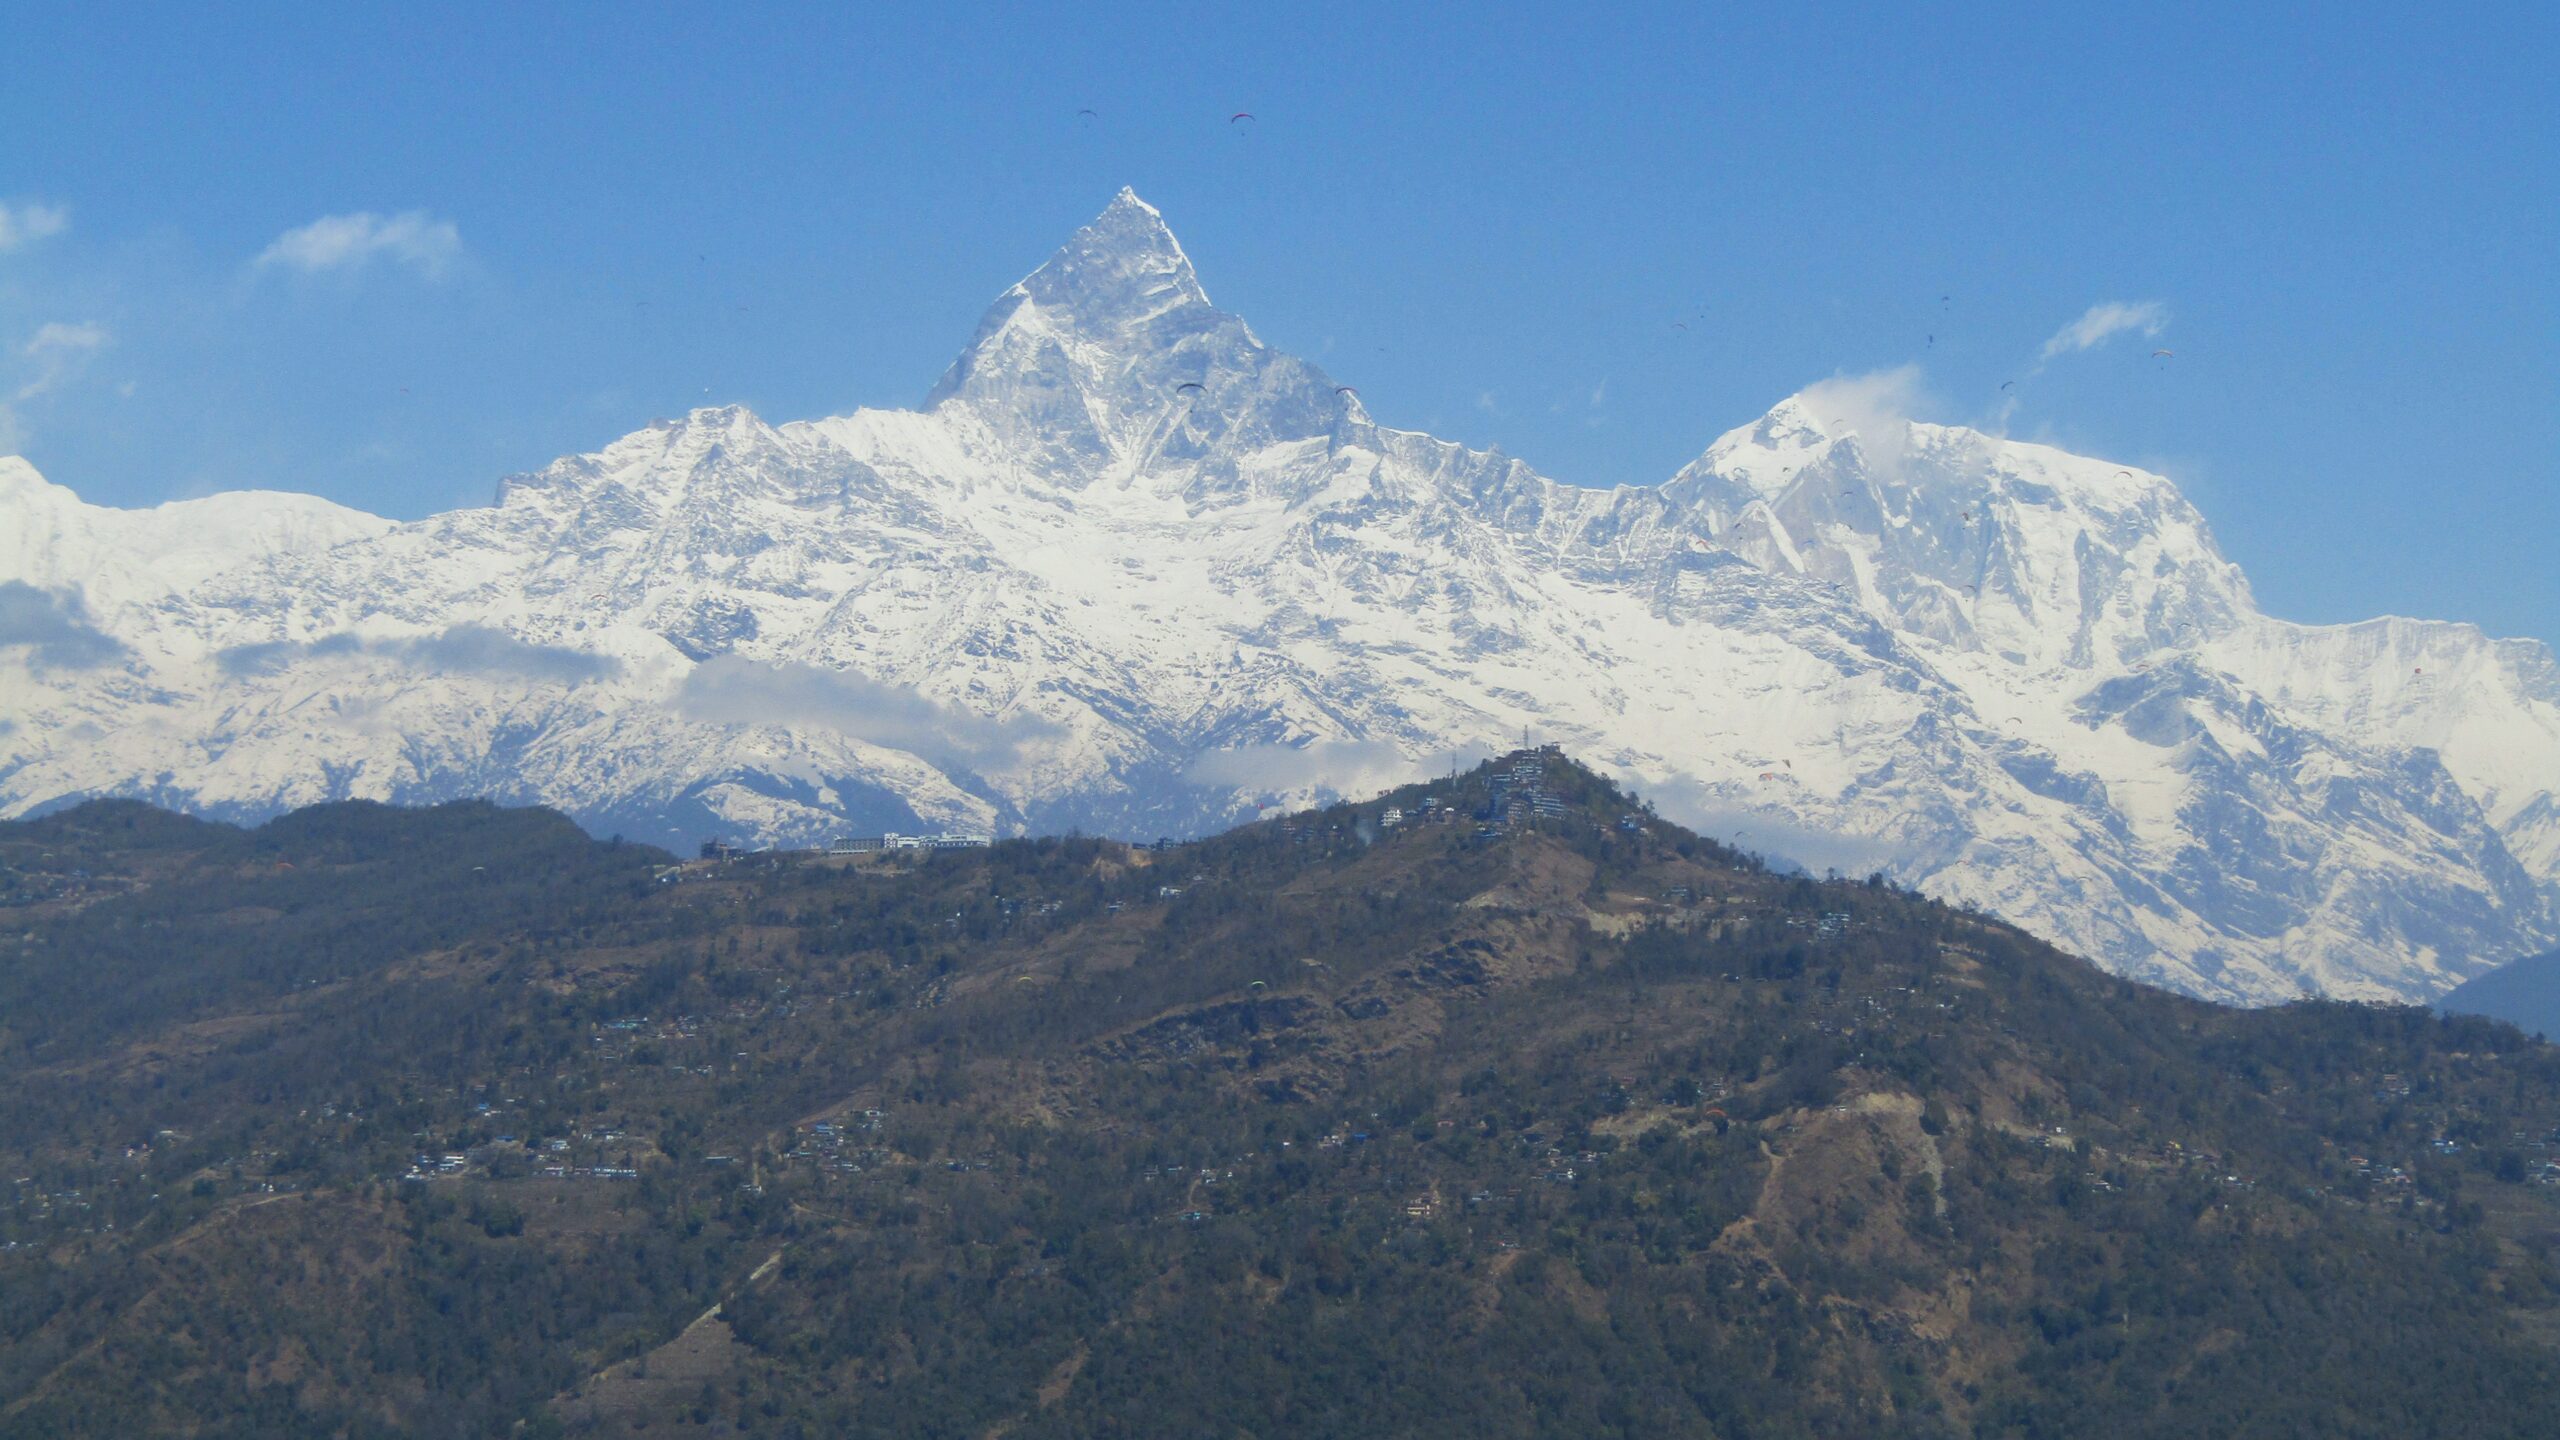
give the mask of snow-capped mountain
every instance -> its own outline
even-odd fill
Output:
[[[1375,424],[1355,395],[1214,307],[1158,213],[1128,193],[999,301],[922,408],[772,425],[738,408],[705,409],[506,482],[496,505],[395,524],[304,497],[235,494],[129,513],[89,506],[12,460],[0,473],[0,814],[111,792],[239,816],[341,795],[415,801],[475,793],[557,805],[593,827],[677,844],[707,832],[797,844],[860,828],[1191,832],[1279,804],[1404,780],[1532,734],[1624,776],[1669,814],[1818,867],[1872,870],[1999,912],[2122,971],[2216,999],[2425,996],[2560,937],[2560,669],[2543,646],[2415,620],[2313,628],[2266,618],[2196,512],[2162,476],[1968,430],[1910,422],[1874,386],[1819,384],[1727,435],[1664,485],[1603,490],[1555,483],[1510,458]]]

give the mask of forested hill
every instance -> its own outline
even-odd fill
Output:
[[[1786,877],[1672,826],[1561,756],[1525,752],[1456,778],[1159,851],[1088,838],[1004,842],[986,850],[694,861],[591,841],[546,811],[322,806],[243,832],[119,802],[0,830],[0,1435],[1719,1436],[2548,1435],[2560,1368],[2560,1186],[2545,1186],[2560,1097],[2556,1053],[2496,1023],[2350,1005],[2223,1011],[2116,980],[2001,925],[1875,883]]]

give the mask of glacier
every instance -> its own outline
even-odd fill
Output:
[[[1871,872],[2013,920],[2116,971],[2213,1000],[2420,999],[2560,940],[2560,670],[2544,645],[2416,619],[2315,627],[2269,617],[2173,483],[2146,470],[1908,416],[1876,387],[1820,382],[1723,436],[1661,485],[1596,488],[1556,482],[1514,458],[1379,424],[1354,393],[1215,306],[1161,215],[1129,191],[997,302],[921,406],[773,425],[739,407],[703,408],[502,483],[495,504],[396,523],[306,496],[248,491],[130,511],[89,505],[18,458],[0,458],[0,815],[118,794],[232,819],[348,796],[417,804],[469,794],[559,807],[593,830],[680,846],[709,833],[795,846],[862,829],[1192,834],[1270,810],[1416,779],[1533,736],[1624,779],[1665,815],[1817,869]]]

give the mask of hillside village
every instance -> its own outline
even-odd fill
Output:
[[[10,983],[48,987],[52,1011],[9,1010],[0,1078],[35,1101],[0,1118],[0,1262],[99,1277],[292,1213],[313,1236],[392,1229],[580,1284],[588,1246],[621,1235],[658,1247],[638,1329],[587,1336],[455,1412],[623,1424],[654,1403],[832,1413],[795,1375],[791,1335],[855,1334],[808,1267],[954,1225],[1004,1253],[1080,1216],[999,1269],[1045,1295],[1070,1232],[1157,1255],[1334,1233],[1402,1266],[1637,1265],[1636,1294],[1698,1265],[1737,1266],[1866,1318],[1823,1410],[1906,1426],[2034,1399],[2032,1386],[1892,1394],[1897,1354],[1994,1369],[2035,1348],[2015,1310],[1930,1320],[1953,1261],[2022,1305],[2047,1282],[2003,1247],[2198,1225],[2235,1236],[2319,1232],[2384,1275],[2472,1254],[2526,1317],[2560,1305],[2560,1065],[2512,1030],[2360,1006],[2224,1012],[2113,981],[1988,921],[1867,880],[1790,875],[1679,829],[1552,749],[1526,749],[1454,777],[1170,846],[1083,839],[856,852],[747,852],[682,862],[497,809],[319,811],[250,833],[110,806],[0,830],[12,884]],[[124,1353],[114,1304],[79,1281],[36,1332]],[[723,1306],[717,1401],[637,1373],[696,1376],[709,1305]],[[89,1394],[77,1368],[43,1381],[45,1395]],[[258,914],[273,943],[239,945],[238,915]],[[1857,1280],[1824,1256],[1868,1256]]]

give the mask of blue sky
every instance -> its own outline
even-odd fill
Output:
[[[917,401],[995,296],[1128,183],[1164,210],[1220,303],[1353,385],[1379,419],[1503,448],[1571,482],[1653,482],[1784,395],[1829,375],[1920,365],[1924,418],[1982,424],[2167,471],[2191,493],[2274,613],[2314,621],[2416,613],[2560,640],[2560,129],[2560,7],[1995,7],[1660,9],[1293,4],[854,14],[844,8],[452,7],[409,15],[98,5],[10,17],[0,169],[0,442],[95,501],[128,505],[246,485],[301,489],[404,517],[487,499],[495,480],[699,403],[740,401],[777,420]],[[2100,304],[2151,305],[2144,323],[2036,367],[2048,340]]]

